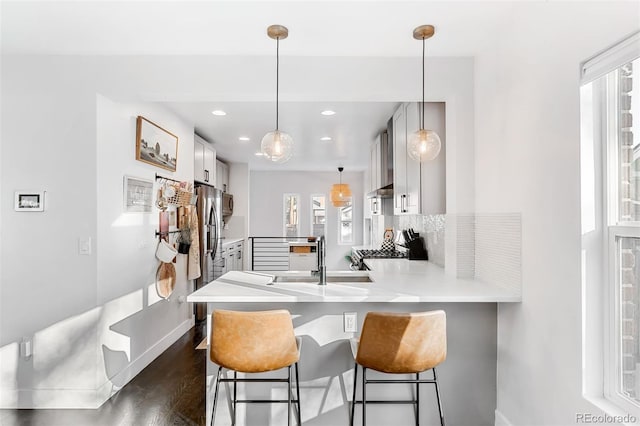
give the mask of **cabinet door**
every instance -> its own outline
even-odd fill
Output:
[[[200,182],[205,182],[204,163],[204,152],[205,148],[203,143],[196,134],[195,136],[194,141],[194,180]]]
[[[394,171],[393,169],[394,197],[394,214],[404,214],[405,199],[406,193],[406,167],[407,163],[406,152],[406,124],[405,107],[403,103],[396,111],[393,116],[393,155]]]
[[[215,186],[216,182],[216,154],[215,150],[211,147],[205,146],[204,153],[204,168],[205,182],[211,185]]]
[[[228,259],[227,264],[228,271],[231,271],[236,270],[236,263],[235,258],[236,260],[236,255],[235,251],[229,251],[228,255]]]
[[[224,192],[228,192],[229,169],[227,164],[220,161],[216,161],[216,168],[217,166],[216,175],[216,187]]]
[[[241,250],[236,250],[235,255],[235,263],[234,270],[241,271],[244,269],[243,266],[243,261],[242,250],[240,249]]]
[[[420,162],[414,160],[406,155],[406,186],[405,213],[410,214],[419,214],[421,209],[421,203],[420,199],[421,193],[420,187],[421,183],[421,166]],[[420,108],[418,103],[415,102],[406,104],[406,140],[408,141],[409,136],[416,132],[420,129]]]
[[[230,258],[228,249],[223,249],[222,254],[223,263],[222,272],[223,274],[230,271],[231,269]]]
[[[235,257],[236,265],[236,270],[240,271],[244,270],[243,257],[243,249],[244,245],[243,242],[239,242],[235,244],[236,255],[236,259]]]
[[[376,188],[377,175],[376,177],[377,169],[376,165],[377,161],[377,153],[375,145],[375,141],[370,150],[369,173],[369,177],[370,177],[368,186],[367,191],[368,192],[374,191]]]

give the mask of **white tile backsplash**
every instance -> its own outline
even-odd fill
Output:
[[[437,215],[408,215],[394,216],[394,232],[401,232],[403,229],[412,228],[424,238],[429,258],[430,261],[442,267],[445,265],[445,215],[439,214]]]

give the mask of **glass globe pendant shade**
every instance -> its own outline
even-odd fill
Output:
[[[261,151],[264,157],[270,161],[277,163],[283,163],[287,161],[292,157],[293,151],[293,138],[287,133],[276,130],[266,134],[261,141]]]
[[[420,129],[409,136],[407,143],[407,151],[411,159],[421,162],[431,161],[439,155],[442,146],[440,138],[436,132],[431,130]]]

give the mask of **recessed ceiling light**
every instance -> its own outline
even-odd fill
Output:
[[[240,136],[238,139],[241,141],[250,141],[250,138],[245,136]]]
[[[325,110],[321,112],[321,114],[327,116],[331,116],[336,114],[336,112],[331,110]]]
[[[325,136],[326,137],[321,137],[320,140],[323,141],[331,141],[332,139],[331,137]]]
[[[262,156],[265,155],[261,152],[255,152],[255,156]]]
[[[212,114],[216,116],[225,116],[226,114],[226,112],[221,110],[216,110],[212,111]]]

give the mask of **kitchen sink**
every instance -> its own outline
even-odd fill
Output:
[[[367,275],[357,275],[328,275],[326,279],[328,283],[367,283],[372,282],[371,278]],[[301,275],[276,275],[273,280],[273,283],[287,283],[294,282],[315,283],[319,282],[319,276]]]

